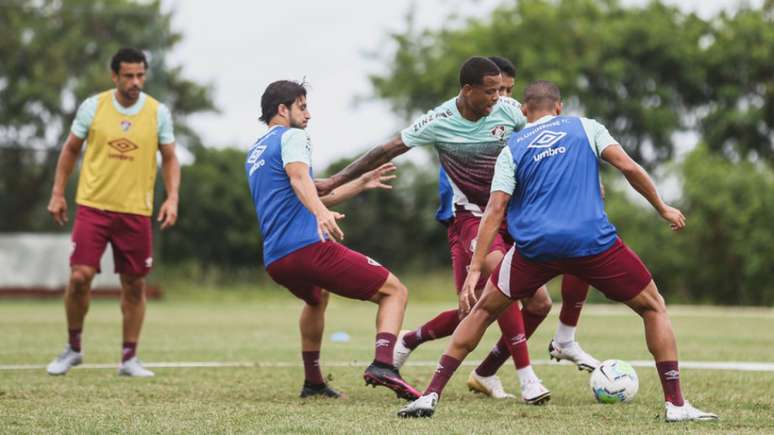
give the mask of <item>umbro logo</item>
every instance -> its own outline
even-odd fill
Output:
[[[568,134],[565,132],[556,132],[548,130],[545,130],[538,135],[528,144],[527,148],[546,148],[550,147],[566,136]]]
[[[382,347],[387,347],[390,345],[390,341],[386,339],[378,339],[375,344],[376,349],[377,348]]]
[[[670,370],[664,373],[664,378],[667,380],[679,380],[680,376],[679,375],[679,370]]]
[[[128,152],[133,151],[140,147],[129,140],[125,138],[121,138],[114,140],[108,142],[108,145],[117,151],[123,154]]]
[[[367,259],[368,264],[372,266],[381,266],[381,264],[369,257],[366,257]]]

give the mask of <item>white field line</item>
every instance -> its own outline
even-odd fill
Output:
[[[142,363],[146,368],[281,368],[302,367],[302,362],[229,362],[208,361],[204,362],[155,362]],[[774,372],[774,362],[746,362],[724,361],[680,361],[679,366],[684,369],[695,369],[764,372]],[[323,361],[321,365],[331,367],[366,367],[370,362],[362,361]],[[0,365],[0,371],[21,370],[41,370],[47,367],[42,364],[17,364],[15,365]],[[116,369],[118,364],[82,364],[74,369]],[[405,366],[433,367],[437,366],[437,361],[408,361]],[[572,365],[564,360],[560,363],[547,360],[532,360],[532,365]],[[629,361],[632,366],[639,367],[655,367],[654,362],[645,360]],[[466,366],[477,366],[481,361],[469,360],[462,363]]]

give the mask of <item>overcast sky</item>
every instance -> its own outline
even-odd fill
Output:
[[[308,97],[312,118],[308,128],[314,147],[314,164],[320,169],[340,157],[349,156],[385,140],[404,126],[404,122],[393,114],[383,102],[375,101],[354,105],[355,98],[372,95],[367,74],[378,71],[382,65],[365,53],[388,53],[394,49],[387,36],[390,31],[405,31],[405,15],[413,3],[416,10],[416,22],[419,28],[442,26],[450,11],[466,16],[485,16],[502,0],[391,0],[387,1],[333,0],[326,1],[300,0],[286,2],[227,0],[164,0],[164,7],[175,11],[173,27],[183,34],[183,40],[171,55],[172,62],[183,66],[186,76],[213,86],[215,102],[221,113],[192,116],[193,126],[210,146],[235,146],[246,150],[266,128],[256,120],[260,113],[260,95],[270,82],[281,79],[305,79],[312,85]],[[733,10],[738,2],[715,0],[668,0],[686,10],[695,11],[705,17],[723,9]],[[625,0],[630,4],[645,4],[646,0]]]

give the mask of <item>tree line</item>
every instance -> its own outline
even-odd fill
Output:
[[[636,159],[671,183],[668,191],[689,218],[686,231],[673,235],[654,213],[637,200],[621,178],[605,170],[607,212],[624,239],[644,257],[665,295],[685,301],[731,304],[774,304],[774,78],[774,0],[766,0],[760,8],[746,6],[705,19],[656,1],[640,6],[625,6],[615,0],[537,0],[528,2],[504,2],[488,16],[472,20],[450,20],[448,26],[433,30],[415,28],[409,15],[406,30],[389,35],[395,50],[382,55],[383,71],[371,77],[375,98],[386,100],[407,121],[456,94],[458,65],[471,54],[500,55],[511,59],[517,67],[516,97],[531,79],[550,79],[560,85],[568,113],[580,113],[603,122]],[[45,213],[56,157],[79,101],[98,90],[109,87],[106,62],[120,44],[148,48],[152,59],[148,91],[159,96],[173,111],[177,133],[196,159],[183,169],[178,227],[155,238],[164,265],[212,270],[260,269],[261,240],[243,172],[244,154],[241,150],[208,148],[185,121],[190,114],[214,110],[211,88],[186,79],[183,68],[167,62],[165,54],[183,38],[169,27],[173,12],[163,12],[159,1],[105,0],[42,0],[33,7],[22,1],[5,2],[0,9],[0,148],[0,231],[58,231]],[[402,162],[394,191],[371,191],[338,208],[348,216],[342,224],[348,244],[398,271],[451,270],[445,229],[432,218],[437,205],[437,166]],[[689,152],[678,148],[678,139],[687,133],[697,138],[698,146]],[[347,158],[326,169],[331,173],[349,163]]]

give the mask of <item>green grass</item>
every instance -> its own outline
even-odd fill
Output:
[[[739,372],[683,369],[682,376],[685,396],[701,408],[720,413],[722,420],[715,423],[667,424],[662,421],[662,397],[655,369],[637,368],[641,389],[633,403],[625,405],[596,405],[588,388],[588,375],[568,366],[538,365],[535,369],[554,394],[548,406],[532,407],[512,401],[493,401],[466,392],[465,380],[472,366],[463,366],[451,380],[434,419],[404,421],[394,416],[402,403],[385,389],[364,388],[360,372],[373,355],[375,305],[333,298],[329,308],[323,352],[323,370],[334,386],[350,395],[343,401],[297,399],[303,375],[301,366],[281,367],[157,369],[155,379],[118,379],[113,369],[75,369],[65,377],[49,377],[44,370],[0,370],[0,433],[517,433],[640,433],[644,432],[747,433],[774,432],[774,373]],[[199,361],[281,362],[296,363],[300,360],[297,318],[301,304],[281,291],[202,293],[175,291],[166,300],[150,302],[140,350],[141,357],[148,362]],[[671,311],[680,346],[681,359],[697,361],[772,361],[774,310],[701,307],[673,307]],[[59,301],[2,302],[0,310],[0,364],[46,364],[61,348],[65,338],[63,309]],[[600,358],[649,359],[639,318],[616,305],[589,306],[581,320],[579,337],[585,348]],[[115,363],[119,357],[120,311],[116,301],[93,302],[84,333],[86,363]],[[411,300],[405,326],[413,327],[455,303],[450,293],[445,299],[430,297]],[[534,360],[546,359],[545,347],[555,327],[557,307],[529,342]],[[441,340],[421,346],[409,361],[437,361],[448,340]],[[433,367],[409,366],[401,372],[421,389],[428,383]],[[481,360],[498,336],[493,327],[470,359]],[[500,372],[507,389],[515,393],[516,373],[509,362]],[[328,338],[335,331],[346,331],[353,337],[349,343],[332,343]],[[327,367],[325,361],[353,362],[353,366]]]

